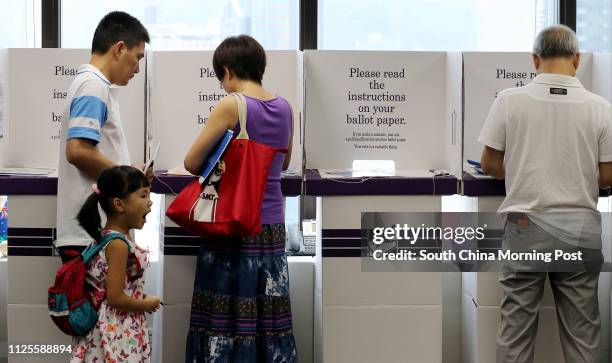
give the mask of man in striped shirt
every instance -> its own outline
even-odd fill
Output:
[[[55,243],[63,262],[70,259],[70,250],[80,252],[91,243],[91,238],[78,224],[76,216],[85,200],[92,191],[92,186],[102,171],[115,165],[131,165],[127,142],[123,129],[116,94],[116,85],[125,86],[139,71],[139,60],[144,57],[145,43],[149,42],[149,35],[144,26],[135,18],[126,13],[116,11],[108,14],[101,20],[95,31],[92,43],[92,55],[89,63],[79,66],[76,76],[69,89],[62,119],[58,177],[57,214],[57,239]],[[152,178],[152,171],[148,170],[148,177]]]

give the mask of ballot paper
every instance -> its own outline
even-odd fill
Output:
[[[147,161],[143,169],[143,172],[147,173],[146,172],[149,168],[153,167],[154,161],[158,154],[160,147],[160,143],[158,143],[152,155]]]

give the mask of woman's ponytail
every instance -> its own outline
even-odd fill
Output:
[[[98,194],[94,192],[87,199],[84,204],[81,208],[77,216],[79,224],[95,241],[99,241],[101,238],[101,232],[102,228],[101,223],[101,217],[98,210],[98,206],[99,198]]]

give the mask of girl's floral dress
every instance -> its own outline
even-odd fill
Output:
[[[106,287],[105,283],[108,269],[104,247],[92,261],[87,274],[87,280],[93,289],[92,296],[95,305],[100,304],[97,325],[84,337],[73,338],[71,363],[91,362],[98,363],[141,363],[150,361],[151,347],[145,313],[119,311],[107,305],[105,294]],[[125,294],[135,299],[144,299],[144,268],[148,263],[148,251],[139,247],[127,236],[123,235],[129,245],[129,255],[126,273]],[[105,229],[103,236],[111,232]]]

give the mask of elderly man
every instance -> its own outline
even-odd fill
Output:
[[[570,28],[559,25],[543,29],[535,40],[533,50],[533,64],[538,74],[529,86],[501,91],[491,108],[478,141],[485,145],[481,160],[484,172],[499,179],[505,179],[506,197],[499,209],[500,213],[508,213],[506,233],[510,230],[534,240],[558,239],[574,232],[570,224],[563,225],[563,218],[555,218],[555,212],[570,213],[579,223],[573,225],[601,227],[601,218],[596,208],[599,188],[612,185],[612,124],[610,103],[585,89],[575,76],[580,60],[576,35]],[[564,355],[567,363],[599,363],[601,358],[600,333],[601,328],[597,294],[599,270],[591,268],[576,272],[548,272],[555,300]],[[508,272],[501,273],[500,281],[504,294],[501,304],[501,320],[497,340],[497,362],[520,363],[533,361],[539,311],[547,272]],[[587,246],[601,257],[601,239],[598,246]]]

